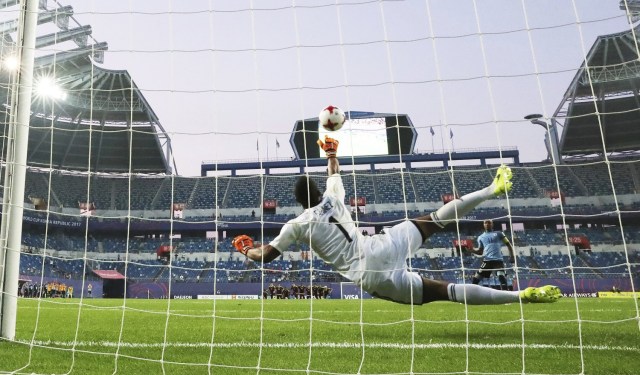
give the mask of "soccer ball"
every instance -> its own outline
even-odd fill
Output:
[[[336,131],[342,128],[344,124],[345,120],[345,114],[340,108],[330,105],[322,110],[319,115],[319,123],[325,130],[330,131]]]

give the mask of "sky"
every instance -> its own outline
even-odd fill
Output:
[[[293,157],[289,141],[295,120],[316,117],[321,109],[331,104],[348,110],[408,114],[418,132],[415,152],[518,147],[521,161],[540,161],[547,157],[543,142],[545,130],[522,119],[526,114],[539,113],[551,118],[579,66],[598,35],[621,32],[630,28],[617,0],[431,0],[385,1],[363,0],[236,0],[180,1],[176,0],[128,1],[67,0],[61,4],[73,6],[77,22],[92,25],[94,40],[109,43],[102,68],[128,70],[170,136],[179,175],[199,176],[202,161],[263,160]]]

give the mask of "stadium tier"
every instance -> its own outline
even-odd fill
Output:
[[[114,177],[106,175],[92,175],[90,179],[85,175],[40,172],[33,170],[27,174],[27,186],[26,197],[46,199],[51,191],[50,205],[54,207],[77,207],[79,202],[93,202],[98,210],[169,210],[173,202],[185,204],[185,215],[189,217],[189,210],[202,210],[246,208],[257,209],[261,207],[261,199],[275,199],[280,207],[290,207],[296,205],[291,192],[297,175],[283,174],[207,177]],[[478,190],[490,179],[495,167],[489,166],[455,167],[449,170],[441,168],[386,169],[371,171],[361,170],[343,172],[345,189],[348,197],[363,196],[368,204],[397,204],[405,201],[411,203],[442,201],[442,194],[451,193],[455,190],[462,193]],[[509,197],[515,199],[538,199],[548,198],[550,192],[560,191],[565,198],[612,196],[613,192],[612,182],[617,195],[632,195],[639,191],[640,162],[636,160],[620,160],[607,164],[603,161],[555,166],[537,163],[514,166],[514,188]],[[324,182],[318,177],[321,190]]]
[[[293,243],[279,259],[261,267],[236,253],[229,239],[238,231],[250,233],[260,242],[270,243],[282,225],[300,212],[291,190],[299,174],[276,174],[206,177],[168,177],[134,176],[130,178],[98,174],[53,173],[30,170],[27,175],[28,193],[20,271],[24,295],[32,294],[33,286],[62,280],[70,285],[82,280],[96,284],[96,297],[107,283],[102,271],[116,272],[130,284],[127,293],[139,294],[145,284],[150,297],[167,297],[167,290],[157,285],[217,285],[228,292],[236,290],[241,285],[284,284],[317,282],[335,286],[346,280],[328,264],[315,257],[306,243]],[[590,291],[616,285],[627,285],[640,270],[640,225],[636,217],[640,204],[636,196],[640,172],[640,161],[622,159],[612,163],[594,162],[558,166],[542,163],[513,165],[515,187],[509,195],[509,207],[498,199],[487,202],[459,221],[458,232],[454,228],[433,234],[407,265],[424,277],[455,282],[469,282],[482,261],[456,245],[458,238],[475,244],[481,221],[488,218],[522,227],[504,228],[516,250],[517,261],[511,264],[505,255],[505,263],[509,269],[508,285],[546,280],[579,280],[575,290]],[[390,169],[343,171],[343,178],[347,199],[363,205],[353,203],[354,219],[370,235],[407,218],[424,215],[442,204],[446,197],[481,189],[495,172],[495,166],[474,167]],[[312,172],[321,190],[325,188],[324,173]],[[484,286],[500,287],[496,276],[482,280]],[[263,210],[262,200],[277,201],[273,211]],[[172,295],[182,295],[186,292],[179,286],[173,287]],[[625,221],[624,226],[616,225],[618,210]],[[613,190],[607,176],[613,181],[617,200],[611,200]],[[48,206],[42,207],[41,197],[48,197]],[[108,286],[104,296],[113,296]]]

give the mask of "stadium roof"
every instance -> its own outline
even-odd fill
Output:
[[[31,166],[84,171],[100,172],[171,173],[171,141],[151,107],[126,70],[110,70],[99,67],[96,63],[101,63],[108,45],[91,39],[91,26],[69,27],[69,20],[74,20],[72,7],[66,6],[50,10],[46,8],[46,2],[41,2],[38,25],[54,22],[59,31],[44,35],[38,34],[36,42],[37,52],[34,70],[35,85],[41,77],[52,77],[57,85],[66,93],[66,98],[61,100],[39,97],[34,91],[27,163]],[[4,58],[15,52],[16,46],[11,35],[17,31],[17,20],[10,20],[0,23],[0,30],[4,41],[0,56]],[[11,73],[3,70],[0,76],[0,84],[7,89],[0,90],[0,100],[9,104]],[[0,7],[11,7],[18,1],[6,0],[0,3]],[[8,126],[0,127],[0,136],[4,136]],[[55,45],[54,53],[44,47]],[[78,48],[64,48],[71,42]]]
[[[640,127],[637,122],[640,115],[640,99],[637,94],[640,84],[640,65],[637,47],[640,43],[638,37],[640,26],[636,25],[634,28],[621,33],[599,36],[595,42],[567,90],[554,116],[555,121],[563,122],[563,130],[559,147],[562,155],[582,155],[632,151],[640,151]]]

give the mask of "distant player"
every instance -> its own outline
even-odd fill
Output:
[[[483,256],[483,261],[480,268],[474,276],[472,282],[474,284],[479,284],[482,279],[490,277],[493,271],[495,272],[500,282],[501,290],[508,290],[505,268],[501,249],[503,244],[507,247],[510,257],[510,262],[514,263],[514,254],[512,246],[508,239],[502,231],[493,231],[493,220],[485,220],[483,223],[485,232],[478,237],[478,250],[471,250],[474,254]]]
[[[299,177],[294,189],[296,200],[306,209],[301,215],[287,222],[277,237],[268,244],[255,247],[252,238],[246,235],[236,236],[232,242],[237,250],[254,261],[270,262],[278,257],[282,251],[298,241],[308,243],[317,254],[345,277],[354,282],[373,296],[401,303],[417,305],[434,301],[451,301],[469,304],[502,304],[514,302],[555,302],[561,295],[560,288],[550,285],[537,288],[528,288],[520,292],[500,291],[471,284],[457,284],[423,278],[419,274],[407,271],[406,259],[418,250],[423,242],[430,236],[469,212],[485,200],[504,193],[511,188],[511,170],[505,166],[500,167],[492,184],[486,188],[466,195],[448,203],[429,215],[406,221],[385,230],[384,234],[365,236],[356,227],[344,202],[345,192],[339,172],[339,165],[336,153],[340,142],[325,135],[325,141],[318,141],[328,160],[328,178],[324,194],[319,191],[315,182],[307,176]]]
[[[270,298],[273,299],[275,298],[276,288],[274,284],[272,283],[268,286],[269,294]]]

